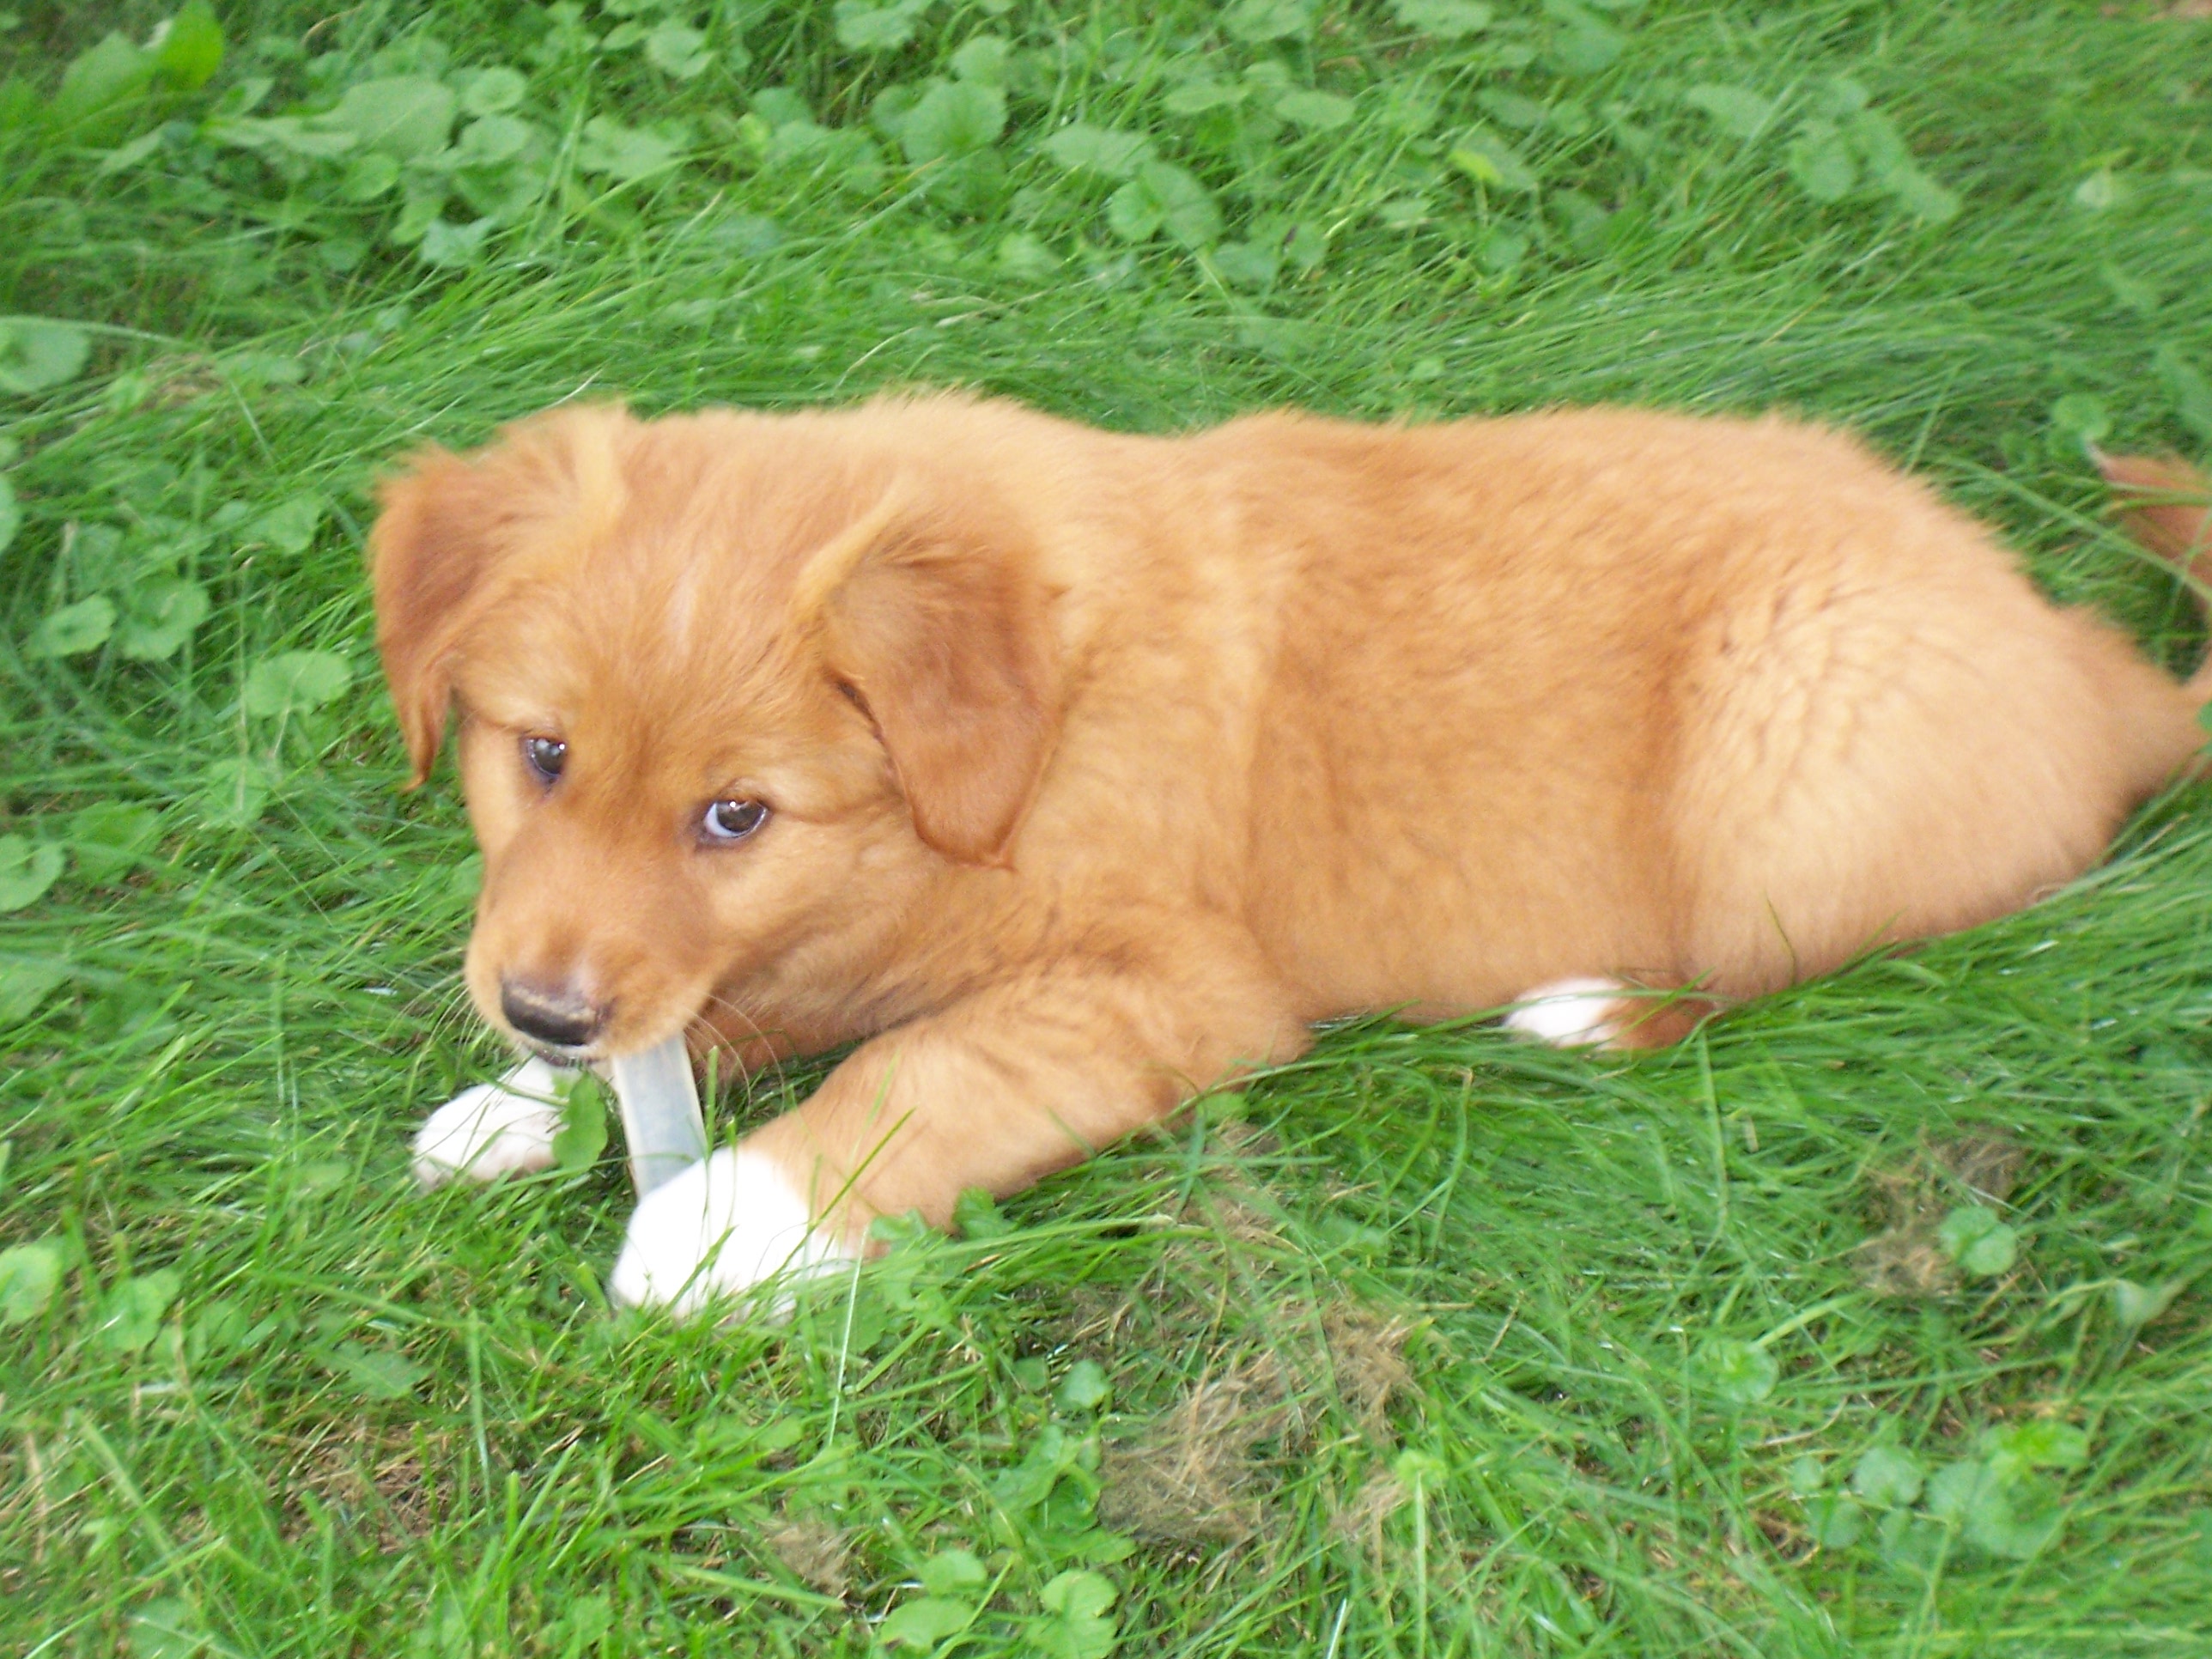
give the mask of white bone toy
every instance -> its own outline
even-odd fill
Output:
[[[647,1050],[611,1060],[607,1066],[620,1111],[631,1175],[641,1198],[708,1156],[708,1140],[695,1075],[684,1041],[679,1034]]]

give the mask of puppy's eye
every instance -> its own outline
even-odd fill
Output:
[[[765,803],[753,799],[722,799],[711,804],[705,813],[702,834],[709,842],[722,843],[741,841],[757,832],[770,814]]]
[[[538,736],[530,736],[524,738],[521,745],[526,763],[540,782],[549,786],[560,777],[565,764],[567,744],[562,740]]]

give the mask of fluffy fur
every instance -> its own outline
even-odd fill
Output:
[[[380,648],[418,782],[459,706],[463,784],[486,866],[467,984],[495,1025],[511,985],[587,1010],[597,1030],[558,1056],[587,1062],[685,1032],[744,1066],[862,1040],[812,1098],[742,1143],[744,1194],[778,1177],[814,1224],[808,1260],[850,1255],[873,1215],[915,1210],[941,1225],[963,1188],[1013,1192],[1246,1068],[1295,1056],[1315,1019],[1373,1009],[1427,1018],[1606,982],[1696,996],[1540,1001],[1517,1022],[1559,1041],[1667,1042],[1716,1006],[1821,973],[1869,949],[1970,926],[2013,909],[2089,866],[2130,811],[2191,758],[2207,680],[2177,684],[2102,619],[2046,602],[1985,531],[1844,437],[1804,425],[1594,410],[1407,428],[1267,414],[1173,440],[1108,434],[1002,403],[933,397],[786,416],[717,411],[643,422],[617,408],[567,408],[522,423],[475,455],[420,454],[387,486],[372,543]],[[707,1176],[635,1225],[623,1294],[689,1306],[694,1284],[734,1291],[776,1267],[749,1237],[717,1268]],[[2144,539],[2185,568],[2200,556],[2201,507],[2145,505]],[[726,847],[697,830],[713,801],[766,802],[766,826]],[[566,768],[549,787],[525,763],[527,737],[564,741]],[[2113,462],[2134,491],[2191,487],[2180,469]],[[726,1235],[757,1198],[714,1199]]]

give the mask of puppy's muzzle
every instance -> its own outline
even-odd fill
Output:
[[[501,1010],[508,1024],[526,1037],[556,1048],[581,1048],[591,1043],[605,1027],[608,1006],[592,1003],[573,986],[547,986],[511,977],[501,981]]]

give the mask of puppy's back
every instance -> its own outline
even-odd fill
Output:
[[[2105,623],[2049,605],[1985,531],[1844,437],[1782,420],[1739,422],[1590,411],[1395,431],[1269,416],[1212,434],[1255,545],[1296,550],[1253,774],[1253,918],[1319,1008],[1402,1003],[1488,1006],[1559,977],[1605,971],[1747,994],[1818,972],[1883,940],[1938,933],[2004,912],[2094,860],[2127,810],[2174,762],[2189,701]]]

